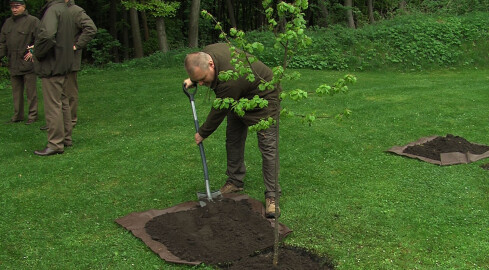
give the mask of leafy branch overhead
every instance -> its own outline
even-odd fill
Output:
[[[220,23],[215,17],[206,10],[201,11],[203,17],[214,22],[216,30],[220,32],[219,37],[230,45],[231,61],[234,70],[221,71],[218,76],[221,81],[234,80],[242,76],[252,82],[258,79],[260,80],[259,90],[268,90],[276,88],[282,81],[300,79],[300,72],[286,73],[288,64],[297,53],[311,44],[311,39],[305,34],[306,24],[303,11],[308,8],[308,0],[297,0],[293,3],[279,2],[274,9],[274,1],[270,0],[262,1],[269,28],[275,35],[274,49],[283,49],[282,65],[271,68],[274,75],[272,81],[265,81],[263,78],[256,78],[257,74],[253,72],[252,64],[258,60],[252,55],[256,52],[264,52],[265,46],[259,42],[250,43],[246,40],[244,31],[232,27],[227,34]],[[298,101],[308,98],[309,94],[326,95],[332,96],[339,93],[347,93],[348,85],[356,82],[356,77],[348,74],[341,78],[331,86],[327,84],[321,84],[313,93],[299,89],[281,91],[280,96],[281,100],[288,99]],[[267,105],[267,101],[256,96],[252,100],[244,99],[237,101],[231,98],[221,99],[216,99],[213,105],[214,109],[232,109],[238,116],[243,116],[246,111],[252,110],[258,107],[262,108]],[[296,114],[287,108],[283,108],[281,114],[300,116],[310,125],[317,119],[315,112],[304,114]],[[267,128],[273,123],[273,119],[262,119],[259,123],[249,128],[255,131]],[[346,108],[343,113],[336,115],[337,119],[348,117],[352,112]]]
[[[127,9],[133,8],[139,11],[150,11],[153,16],[158,17],[171,17],[175,16],[176,12],[180,6],[180,2],[173,1],[150,0],[138,2],[125,0],[121,0],[123,6]]]

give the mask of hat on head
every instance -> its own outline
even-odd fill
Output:
[[[10,4],[20,4],[25,5],[25,1],[23,0],[10,0]]]

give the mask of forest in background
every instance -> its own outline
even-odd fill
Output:
[[[423,60],[422,54],[431,55],[433,64],[437,63],[437,54],[442,53],[442,67],[462,61],[456,53],[452,52],[451,48],[460,49],[467,44],[467,38],[477,45],[473,48],[487,48],[488,20],[489,0],[349,0],[310,0],[305,16],[311,37],[315,40],[313,48],[319,51],[305,53],[292,65],[297,68],[334,69],[364,69],[380,67],[386,64],[398,65],[406,61],[412,61],[418,55]],[[200,16],[200,10],[207,10],[223,23],[224,29],[233,27],[248,32],[252,31],[251,37],[267,44],[270,33],[262,30],[266,24],[260,0],[184,0],[178,1],[144,0],[76,0],[76,4],[83,7],[99,28],[99,32],[85,54],[85,62],[101,66],[111,62],[116,63],[152,55],[157,52],[168,53],[190,48],[197,48],[219,40],[219,33],[214,29],[214,25]],[[26,0],[29,13],[37,16],[46,0]],[[1,23],[10,15],[9,0],[1,0]],[[433,42],[443,44],[419,55],[420,50],[432,46]],[[267,51],[264,60],[269,63],[273,62],[273,51]],[[421,65],[416,62],[409,65],[416,69],[420,69]],[[365,60],[376,60],[375,63],[361,63]],[[430,41],[426,41],[427,35],[434,35]],[[319,52],[329,50],[327,56]],[[483,60],[487,58],[487,54],[482,53]],[[473,59],[464,64],[473,64]],[[393,49],[386,48],[386,42]]]

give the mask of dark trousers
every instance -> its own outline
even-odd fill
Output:
[[[17,75],[11,76],[12,92],[14,107],[14,114],[11,120],[14,121],[20,121],[24,120],[24,89],[26,90],[27,102],[29,107],[28,118],[30,120],[37,120],[38,114],[38,108],[37,89],[36,84],[37,76],[33,73],[22,75]]]
[[[69,108],[69,103],[65,88],[67,77],[66,75],[63,76],[55,76],[47,78],[42,78],[42,86],[46,124],[48,128],[48,147],[54,150],[64,150],[64,144],[72,144],[72,131],[71,114]]]
[[[66,89],[67,94],[69,102],[69,104],[71,115],[71,119],[73,126],[75,126],[77,122],[78,118],[77,119],[78,98],[78,88],[77,77],[77,73],[78,72],[74,71],[70,73],[69,73],[67,78]]]
[[[227,181],[238,187],[243,187],[246,170],[244,158],[245,150],[245,146],[248,130],[248,126],[242,122],[240,118],[233,113],[229,113],[227,116],[226,143],[227,159],[227,169],[226,174],[228,177]],[[278,156],[278,151],[277,147],[278,143],[278,133],[277,124],[267,129],[257,132],[258,144],[262,157],[262,171],[265,188],[265,197],[275,197],[275,179],[279,169]],[[278,186],[278,191],[280,196],[280,186]]]

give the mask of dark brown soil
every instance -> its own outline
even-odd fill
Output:
[[[481,169],[482,168],[486,170],[489,170],[489,163],[481,165]]]
[[[465,153],[469,152],[473,154],[482,154],[489,151],[489,146],[474,144],[469,142],[465,139],[461,137],[452,135],[448,133],[446,137],[437,137],[434,139],[423,144],[409,146],[402,152],[409,154],[411,154],[428,158],[435,160],[441,160],[440,154],[445,153],[458,152]]]
[[[273,247],[262,252],[235,262],[231,265],[227,266],[223,265],[219,267],[223,269],[240,270],[268,270],[273,269],[282,270],[294,270],[298,269],[317,270],[333,269],[332,265],[328,260],[320,258],[307,252],[307,251],[292,247],[280,247],[279,252],[278,263],[276,267],[272,269],[273,262]]]
[[[273,265],[269,250],[274,244],[274,233],[269,221],[258,213],[252,211],[250,206],[245,200],[237,201],[229,199],[224,199],[219,201],[207,202],[206,206],[197,208],[193,210],[170,213],[158,216],[146,223],[145,229],[151,238],[164,244],[172,254],[187,261],[203,262],[208,265],[218,266],[225,269],[271,269]],[[278,269],[332,269],[327,266],[322,266],[319,260],[312,255],[292,249],[281,248]]]

